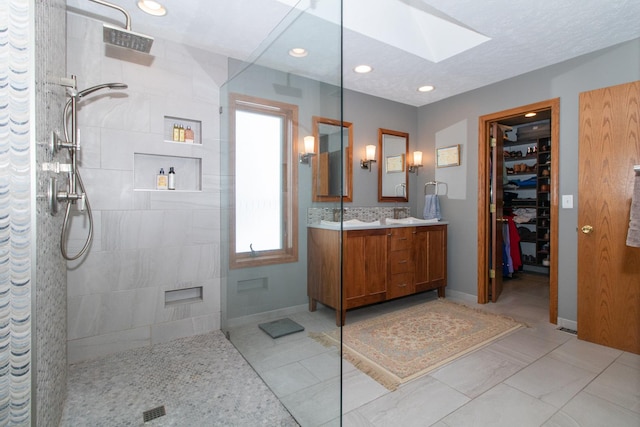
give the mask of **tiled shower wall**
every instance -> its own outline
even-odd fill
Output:
[[[124,82],[129,89],[97,92],[81,101],[78,120],[82,144],[80,170],[93,211],[94,238],[88,254],[80,260],[68,263],[68,354],[70,363],[220,328],[220,269],[219,88],[227,79],[227,59],[154,36],[155,40],[149,56],[103,44],[101,22],[70,12],[67,16],[67,71],[77,76],[79,89],[107,82]],[[167,171],[179,157],[201,158],[201,168],[176,170],[177,191],[151,190],[156,171],[142,170],[138,161],[141,155],[159,155],[159,165]],[[165,142],[165,116],[200,121],[202,125],[202,146]],[[86,217],[75,214],[73,218],[69,251],[74,253],[81,247],[88,231]],[[200,288],[203,295],[182,303],[166,305],[165,294],[168,290]],[[201,189],[179,191],[188,174],[201,174]],[[148,188],[138,188],[140,181]]]

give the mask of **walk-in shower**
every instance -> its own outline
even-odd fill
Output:
[[[73,75],[70,80],[71,83],[68,88],[68,99],[63,110],[64,134],[64,140],[54,133],[51,140],[51,149],[54,153],[60,149],[66,148],[70,156],[71,164],[56,164],[55,172],[68,172],[68,186],[67,191],[58,191],[56,178],[51,178],[49,182],[49,202],[51,215],[55,215],[59,211],[59,202],[67,202],[60,238],[60,248],[62,256],[67,260],[74,260],[80,258],[87,250],[92,242],[93,234],[93,218],[90,204],[78,167],[78,152],[80,148],[77,117],[78,102],[86,96],[103,89],[126,89],[128,85],[121,83],[106,83],[90,87],[81,91],[77,90],[77,78]],[[77,205],[78,211],[87,213],[89,228],[85,242],[80,251],[74,255],[69,255],[67,249],[67,235],[70,219],[71,205]]]

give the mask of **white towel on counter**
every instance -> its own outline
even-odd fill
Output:
[[[439,200],[437,195],[425,195],[425,204],[423,214],[423,219],[435,219],[440,220],[441,216]]]
[[[640,247],[640,174],[636,173],[634,183],[634,187],[630,212],[630,220],[626,242],[626,245],[632,247]]]

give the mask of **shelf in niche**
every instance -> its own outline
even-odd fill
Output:
[[[142,153],[134,153],[134,191],[172,192],[202,192],[202,159],[198,158]],[[157,190],[156,185],[156,179],[161,167],[167,175],[170,167],[173,167],[176,172],[176,190]]]
[[[202,122],[197,120],[182,118],[171,116],[164,116],[163,137],[165,142],[179,144],[198,145],[202,145]],[[189,126],[194,132],[194,142],[178,141],[173,140],[173,130],[174,124],[182,125],[186,130]]]

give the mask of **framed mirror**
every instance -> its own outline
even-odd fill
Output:
[[[409,143],[409,134],[404,132],[395,131],[386,129],[379,129],[378,160],[378,198],[379,202],[408,202],[408,169],[407,158]]]
[[[319,202],[340,201],[341,196],[345,202],[352,202],[352,158],[353,142],[352,123],[326,118],[313,116],[313,135],[315,139],[315,151],[317,155],[313,157],[312,166],[313,175],[312,190],[312,201]]]

